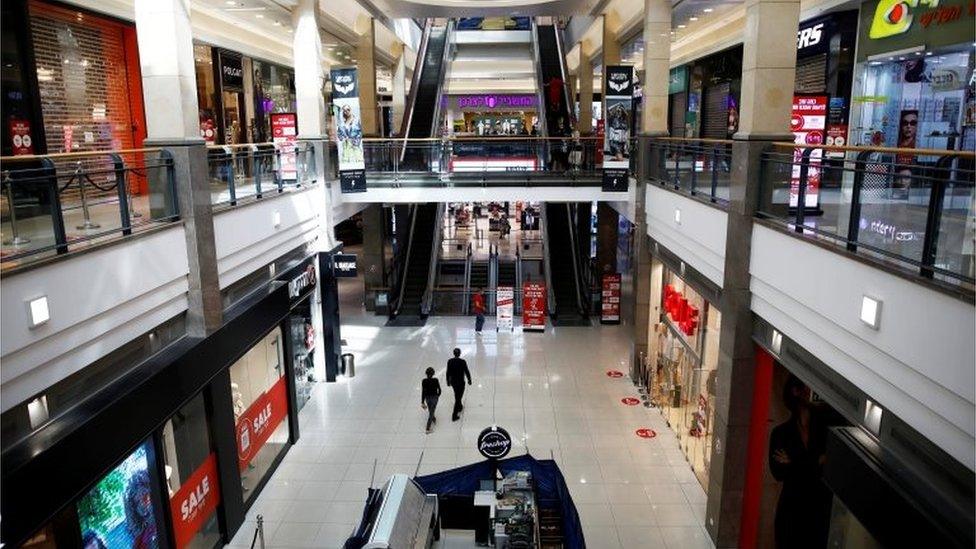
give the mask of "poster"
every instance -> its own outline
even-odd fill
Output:
[[[499,286],[496,291],[496,331],[506,330],[513,331],[514,289],[511,287]]]
[[[523,285],[522,321],[523,327],[523,331],[544,331],[546,323],[546,304],[547,298],[546,287],[544,283],[526,282]]]
[[[825,144],[826,137],[825,133],[828,102],[827,96],[815,96],[799,95],[794,97],[792,109],[791,124],[791,130],[794,135],[794,142],[801,145],[812,146]],[[807,173],[807,183],[805,191],[805,209],[818,209],[819,201],[820,164],[823,154],[823,149],[814,149],[810,154],[809,167]],[[794,150],[789,202],[789,206],[793,208],[797,207],[802,155],[806,149],[798,147]]]
[[[30,123],[27,119],[10,118],[8,126],[8,131],[11,138],[12,146],[12,152],[13,156],[30,155],[34,154],[33,142],[30,132]]]
[[[185,480],[177,491],[170,496],[170,508],[173,521],[173,526],[176,548],[182,549],[188,545],[196,534],[206,523],[216,510],[220,500],[220,492],[215,453],[210,453],[201,465]]]
[[[246,470],[247,466],[286,416],[288,404],[285,377],[281,377],[269,390],[261,394],[237,420],[236,427],[239,463],[239,467],[242,472]]]
[[[333,107],[333,117],[337,142],[340,182],[341,193],[366,192],[365,163],[363,144],[363,136],[358,88],[359,86],[357,68],[333,68],[331,72]]]
[[[620,324],[620,318],[621,275],[618,273],[611,273],[609,274],[604,274],[602,278],[601,305],[601,324]]]
[[[605,120],[603,170],[603,192],[627,192],[629,180],[630,136],[634,83],[633,66],[606,66],[604,97],[605,107],[603,119]]]
[[[281,152],[280,163],[280,174],[283,180],[297,180],[297,160],[295,151],[297,138],[297,117],[295,113],[272,113],[270,117],[272,134],[272,140],[276,148]]]
[[[916,162],[916,156],[912,154],[897,153],[895,157],[895,172],[890,195],[891,199],[907,200],[909,197],[913,174],[912,167]],[[916,149],[919,120],[919,110],[900,110],[899,118],[897,147],[903,149]]]

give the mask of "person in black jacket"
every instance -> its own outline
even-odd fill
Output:
[[[457,422],[460,413],[463,409],[462,399],[465,387],[464,382],[466,377],[467,385],[471,385],[471,376],[466,361],[460,358],[461,352],[460,348],[454,348],[453,353],[454,357],[448,361],[447,367],[446,378],[447,384],[453,388],[455,397],[452,420]]]
[[[426,433],[432,432],[432,427],[436,422],[435,411],[441,392],[441,388],[438,379],[433,376],[435,372],[433,368],[429,367],[425,370],[426,378],[422,380],[422,385],[421,406],[428,411],[428,418],[426,426]]]

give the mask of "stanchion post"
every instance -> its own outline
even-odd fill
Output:
[[[17,225],[16,210],[12,188],[13,183],[8,171],[3,172],[3,184],[6,185],[6,191],[8,206],[10,213],[11,232],[12,236],[10,240],[3,244],[18,246],[26,244],[30,242],[29,238],[20,236]]]
[[[125,167],[124,162],[120,155],[114,153],[110,155],[113,164],[113,168],[116,180],[116,188],[119,201],[120,218],[122,234],[127,236],[131,234],[130,204]]]
[[[87,198],[87,194],[85,188],[85,180],[86,176],[82,173],[81,161],[76,162],[75,176],[78,180],[81,201],[83,214],[83,223],[76,228],[80,230],[88,230],[100,228],[100,225],[91,221]]]

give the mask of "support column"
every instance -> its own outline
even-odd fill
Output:
[[[222,306],[217,265],[206,147],[199,133],[199,114],[194,62],[189,0],[136,0],[134,7],[145,104],[153,107],[146,109],[147,137],[143,146],[165,148],[173,159],[176,202],[184,228],[188,259],[188,293],[187,334],[193,336],[203,336],[217,329],[222,323]],[[167,179],[153,174],[150,178],[151,194],[166,197]],[[154,216],[168,208],[164,202],[151,204]]]
[[[603,15],[602,30],[602,60],[605,74],[605,66],[619,64],[621,60],[619,39],[616,32],[620,24],[619,19],[615,11],[611,10]]]
[[[582,41],[579,46],[580,57],[578,66],[579,80],[579,131],[581,135],[589,135],[593,133],[592,125],[593,121],[592,114],[593,92],[593,67],[588,41]]]
[[[619,218],[619,213],[606,202],[597,202],[597,271],[596,275],[601,281],[603,274],[613,273],[617,271],[617,253]]]
[[[739,132],[734,137],[731,183],[721,309],[722,314],[711,463],[705,526],[718,548],[735,547],[750,541],[741,537],[742,532],[755,531],[752,525],[743,528],[743,519],[755,520],[755,516],[744,511],[744,502],[754,501],[754,494],[746,494],[746,472],[751,468],[748,448],[756,373],[753,343],[751,339],[752,323],[749,263],[754,214],[759,193],[761,153],[771,141],[790,139],[789,124],[795,75],[795,31],[799,23],[799,0],[747,0],[743,58],[742,97]]]
[[[375,53],[375,19],[368,17],[361,17],[357,24],[356,31],[360,33],[356,53],[356,58],[358,70],[360,104],[362,128],[364,136],[378,137]]]
[[[393,126],[392,131],[397,135],[401,135],[403,121],[406,107],[406,98],[409,91],[406,87],[406,49],[403,44],[399,44],[399,48],[398,57],[392,73],[392,92]]]
[[[366,310],[371,311],[375,310],[375,300],[374,289],[386,286],[385,279],[384,242],[384,220],[382,204],[372,204],[362,211],[363,237],[362,256],[360,263],[362,269],[365,293],[365,304]]]

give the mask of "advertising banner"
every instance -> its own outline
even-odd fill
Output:
[[[794,97],[792,109],[791,124],[791,130],[795,137],[795,144],[811,146],[823,145],[827,139],[825,134],[828,102],[827,96],[811,96],[799,95]],[[805,192],[805,208],[814,210],[818,209],[819,199],[820,166],[823,155],[823,149],[816,149],[811,152]],[[793,208],[797,207],[803,148],[795,148],[791,180],[789,206]]]
[[[283,375],[270,389],[258,397],[244,413],[237,420],[236,427],[239,463],[239,469],[243,472],[256,454],[287,415],[288,404],[285,378]]]
[[[30,122],[25,119],[13,118],[9,120],[8,130],[12,143],[12,154],[15,156],[34,154],[33,142],[30,132]]]
[[[272,140],[276,148],[281,151],[280,162],[281,177],[285,180],[295,180],[297,176],[297,160],[295,151],[297,138],[297,115],[293,113],[272,113],[270,117],[272,136]]]
[[[496,331],[507,330],[512,331],[514,328],[513,321],[514,299],[514,289],[511,287],[498,286],[496,293]]]
[[[546,287],[544,283],[526,282],[523,285],[523,302],[522,307],[523,311],[522,316],[523,331],[544,331],[546,323],[546,304],[547,298]]]
[[[214,513],[220,501],[220,492],[215,453],[210,453],[206,459],[191,475],[170,498],[170,504],[176,547],[181,549],[187,546],[200,529]]]
[[[366,192],[365,165],[359,96],[358,90],[359,86],[357,68],[333,68],[331,72],[333,107],[333,117],[336,133],[341,193]]]
[[[601,324],[620,324],[620,318],[621,274],[617,273],[609,273],[602,276]]]
[[[200,132],[201,136],[205,141],[207,145],[215,145],[217,132],[216,123],[212,116],[201,116],[200,121]]]
[[[629,180],[630,134],[634,84],[633,66],[607,66],[605,70],[605,86],[604,93],[605,109],[603,118],[605,121],[603,167],[603,192],[627,192]]]

